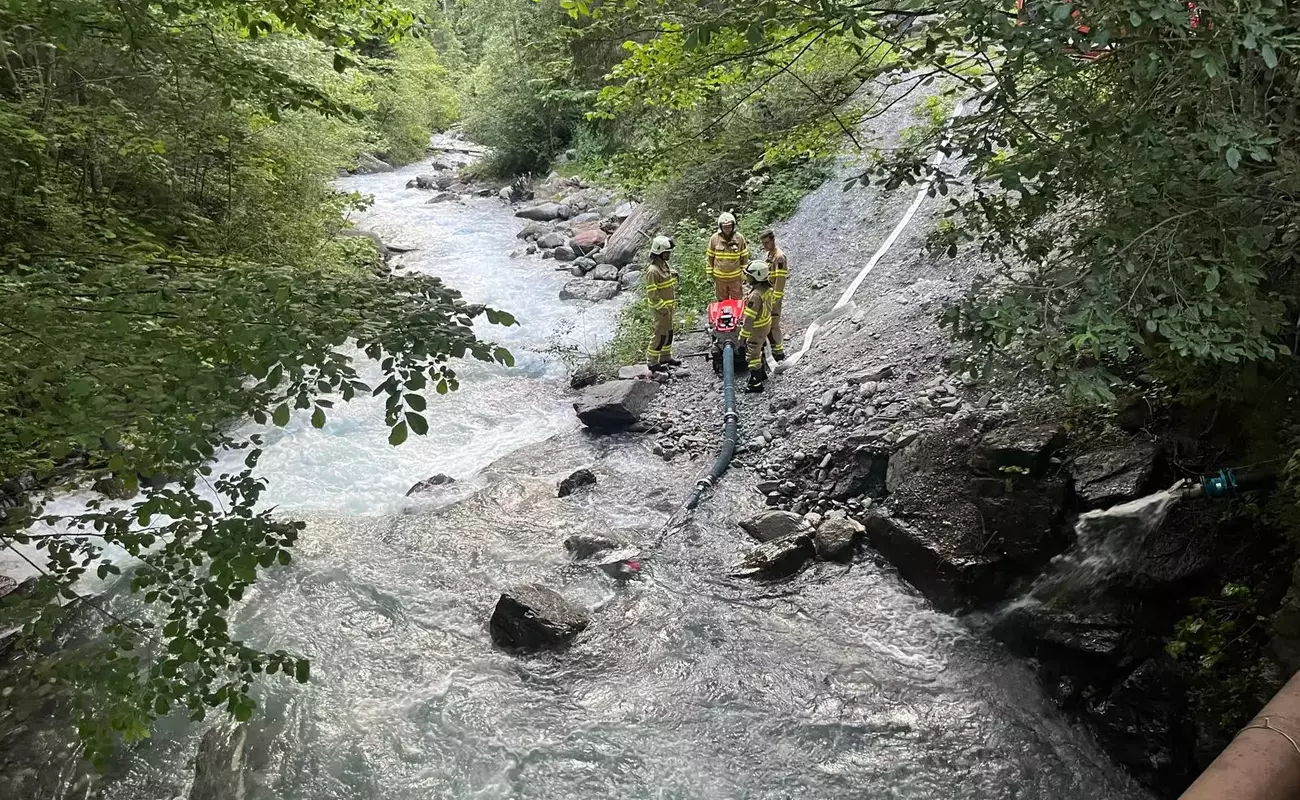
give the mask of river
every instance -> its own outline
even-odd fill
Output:
[[[545,352],[558,335],[592,348],[611,333],[615,304],[589,309],[557,299],[565,277],[537,259],[509,259],[519,225],[495,200],[425,205],[426,194],[402,188],[418,167],[341,182],[376,199],[365,220],[394,242],[421,248],[402,257],[405,267],[440,275],[468,298],[514,313],[520,327],[482,331],[513,349],[516,369],[466,363],[460,392],[430,404],[431,436],[388,447],[379,404],[341,406],[322,431],[298,421],[273,438],[261,466],[272,482],[268,501],[310,522],[292,565],[268,572],[238,612],[237,629],[255,645],[303,651],[314,663],[310,685],[268,680],[248,734],[255,767],[252,800],[342,800],[634,798],[773,798],[1141,798],[1084,733],[1058,715],[1027,668],[956,619],[936,613],[889,569],[864,554],[851,566],[819,564],[788,583],[761,585],[725,577],[745,543],[733,520],[758,506],[742,471],[734,471],[688,526],[671,534],[639,580],[623,584],[567,560],[561,542],[573,532],[616,532],[643,542],[653,537],[704,468],[664,463],[636,436],[590,439],[574,421],[561,363]],[[485,625],[501,588],[525,580],[541,580],[596,610],[593,626],[566,652],[519,658],[494,650]],[[106,781],[105,797],[131,800],[184,795],[201,727],[169,718],[150,742],[124,753]],[[440,471],[460,480],[439,502],[412,503],[402,496],[410,484]],[[578,466],[593,466],[601,482],[588,494],[557,500],[555,482]]]

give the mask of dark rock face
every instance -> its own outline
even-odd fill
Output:
[[[946,540],[929,532],[874,510],[868,512],[863,521],[870,544],[896,567],[902,577],[914,586],[940,610],[950,612],[967,608],[973,603],[994,601],[1004,596],[1012,578],[1004,559],[999,555],[974,552],[961,541]]]
[[[558,497],[562,498],[570,495],[582,488],[595,485],[597,482],[597,476],[589,469],[578,469],[570,475],[560,482],[558,489]]]
[[[847,519],[831,519],[824,522],[817,530],[814,536],[814,547],[817,558],[825,560],[846,560],[851,558],[857,539],[863,531],[857,524]]]
[[[760,542],[768,542],[788,536],[811,534],[811,527],[800,515],[786,511],[765,511],[753,517],[739,522],[741,529]]]
[[[814,554],[811,538],[807,533],[779,538],[760,545],[745,556],[741,567],[734,574],[739,577],[750,577],[772,579],[787,577],[799,571]]]
[[[1144,784],[1155,787],[1184,787],[1194,779],[1198,771],[1194,762],[1195,735],[1189,724],[1185,689],[1173,665],[1163,660],[1152,659],[1143,663],[1104,698],[1089,705],[1087,715],[1100,739],[1112,756]]]
[[[559,646],[568,642],[590,624],[590,616],[586,610],[570,602],[553,590],[536,584],[526,584],[510,588],[500,596],[489,624],[490,635],[495,643],[503,648],[528,650]]]
[[[444,474],[438,474],[419,482],[412,486],[410,490],[406,493],[408,497],[429,491],[436,488],[454,483],[455,479]]]
[[[990,546],[1026,570],[1038,570],[1051,558],[1070,544],[1061,527],[1066,485],[1062,479],[1018,480],[1007,478],[984,478],[974,480],[975,502],[989,536]]]
[[[577,258],[577,254],[568,246],[559,246],[554,249],[553,254],[554,259],[560,262],[572,262]]]
[[[1075,491],[1081,502],[1091,508],[1105,507],[1137,498],[1142,494],[1154,470],[1157,450],[1154,445],[1147,443],[1136,443],[1132,445],[1087,453],[1076,458],[1071,466],[1071,473],[1075,482]]]
[[[1051,457],[1065,442],[1065,431],[1058,425],[1019,425],[1013,424],[992,431],[984,436],[972,457],[971,466],[980,472],[998,472],[1012,469],[1025,471],[1032,476],[1040,476],[1048,471]]]
[[[890,456],[887,452],[861,446],[854,454],[854,459],[847,472],[837,480],[831,492],[831,499],[841,501],[862,497],[880,499],[885,496]]]
[[[610,432],[624,429],[640,420],[658,391],[659,385],[654,381],[631,380],[619,380],[596,385],[587,389],[579,400],[573,404],[580,420],[589,428],[598,432]]]

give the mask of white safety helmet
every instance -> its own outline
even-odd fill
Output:
[[[745,268],[746,274],[753,280],[757,282],[766,282],[769,277],[769,265],[764,261],[751,261]]]
[[[651,243],[650,250],[651,255],[660,255],[671,252],[674,248],[674,243],[668,236],[655,236]]]
[[[735,226],[736,224],[736,219],[734,215],[729,212],[723,212],[718,218],[718,224],[719,228],[729,224]]]

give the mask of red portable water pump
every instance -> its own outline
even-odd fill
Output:
[[[724,344],[731,343],[735,368],[738,373],[745,368],[745,348],[739,340],[739,334],[742,328],[744,316],[744,301],[739,299],[730,299],[710,303],[707,308],[707,326],[711,341],[710,350],[710,359],[715,372],[721,373],[723,364]]]

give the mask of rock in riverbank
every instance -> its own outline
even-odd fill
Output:
[[[588,388],[574,405],[578,417],[588,428],[601,433],[622,430],[639,421],[658,392],[659,386],[657,382],[640,380],[615,380]]]
[[[575,471],[559,483],[557,497],[563,498],[571,495],[580,489],[590,486],[594,486],[597,482],[597,477],[591,470],[583,468]]]

